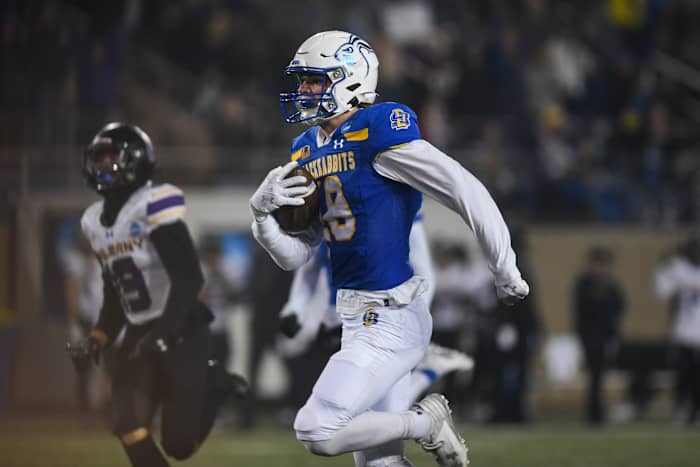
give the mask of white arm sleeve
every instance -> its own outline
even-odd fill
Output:
[[[517,267],[515,254],[511,247],[509,231],[497,206],[484,185],[458,162],[445,154],[426,141],[418,138],[405,145],[382,152],[374,159],[373,166],[378,173],[388,178],[414,187],[460,215],[476,236],[483,252],[495,277],[496,286],[516,281],[522,277]]]
[[[294,313],[298,316],[299,322],[304,322],[305,315],[314,294],[317,290],[322,271],[322,262],[319,254],[317,253],[305,264],[296,269],[290,288],[288,299],[280,314],[281,317]]]
[[[276,264],[284,270],[289,271],[296,269],[300,267],[311,259],[315,252],[322,238],[322,233],[320,228],[311,228],[308,236],[302,237],[293,237],[287,234],[280,229],[279,225],[272,215],[268,215],[262,222],[253,221],[251,228],[253,235],[256,240],[270,255]]]
[[[413,223],[409,239],[410,247],[410,251],[409,260],[415,274],[424,277],[427,282],[428,288],[425,293],[426,302],[430,305],[432,301],[435,291],[435,280],[428,239],[422,221],[419,220]]]

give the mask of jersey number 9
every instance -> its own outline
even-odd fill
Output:
[[[321,218],[330,231],[332,236],[335,241],[348,241],[354,236],[356,228],[356,219],[353,215],[352,211],[343,193],[342,183],[337,176],[331,175],[324,178],[324,187],[326,206],[326,211]]]
[[[139,312],[149,309],[151,305],[151,298],[142,274],[130,256],[116,259],[112,264],[111,269],[118,285],[122,302],[127,311],[134,312]]]

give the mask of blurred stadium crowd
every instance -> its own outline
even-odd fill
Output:
[[[372,42],[380,58],[379,99],[402,101],[417,110],[423,134],[479,176],[505,211],[526,220],[545,222],[566,221],[678,226],[698,221],[700,210],[700,142],[695,127],[700,119],[698,58],[700,5],[690,0],[510,1],[358,1],[340,4],[311,0],[278,3],[261,0],[114,0],[107,2],[34,0],[4,2],[0,9],[0,136],[4,185],[12,189],[80,186],[77,168],[80,148],[105,120],[119,118],[147,127],[158,147],[168,178],[179,184],[250,183],[283,158],[294,129],[283,124],[277,106],[277,93],[290,87],[282,73],[297,43],[313,29],[341,28],[357,32]],[[31,177],[16,177],[25,168]]]

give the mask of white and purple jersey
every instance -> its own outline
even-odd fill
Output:
[[[128,321],[133,324],[142,324],[158,317],[163,313],[170,289],[170,279],[149,236],[151,232],[161,226],[173,223],[182,219],[185,213],[185,201],[183,192],[173,185],[165,184],[154,186],[150,182],[135,191],[121,209],[113,225],[105,228],[100,222],[104,202],[100,200],[87,208],[81,220],[81,225],[83,232],[104,269],[112,279]]]
[[[675,257],[657,266],[654,277],[655,292],[658,298],[665,300],[675,297],[675,316],[670,328],[671,340],[676,343],[695,348],[700,349],[700,267],[683,257]]]

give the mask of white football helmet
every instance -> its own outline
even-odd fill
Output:
[[[297,123],[302,122],[311,125],[333,118],[360,104],[372,104],[375,100],[378,75],[378,60],[373,49],[365,40],[351,33],[340,31],[324,31],[316,34],[305,40],[297,50],[285,73],[298,78],[302,75],[320,75],[324,77],[323,92],[314,94],[298,92],[298,88],[293,92],[280,93],[280,103],[285,120],[289,123]]]

